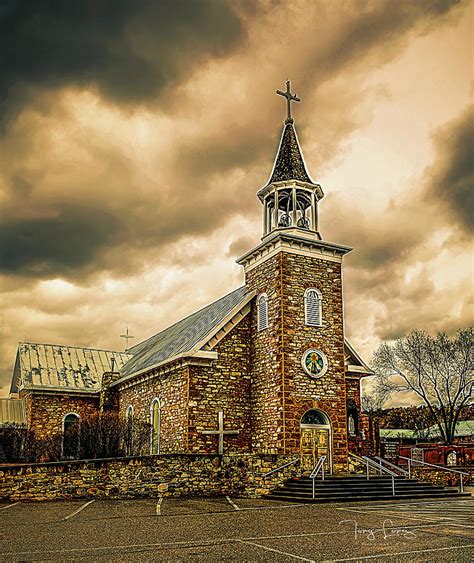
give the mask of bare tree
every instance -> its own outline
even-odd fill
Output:
[[[456,425],[463,407],[472,399],[474,386],[472,344],[473,328],[459,331],[451,340],[445,333],[439,333],[434,338],[422,331],[414,331],[396,341],[393,345],[381,344],[374,354],[373,366],[376,372],[380,388],[384,388],[390,393],[401,391],[410,391],[419,397],[428,408],[439,429],[442,440],[448,444],[452,443],[454,437]]]
[[[366,413],[368,417],[369,428],[368,428],[372,454],[380,454],[379,431],[379,420],[383,413],[383,408],[390,396],[390,390],[385,385],[381,385],[379,381],[377,381],[370,393],[363,392],[361,398],[361,408],[362,412]]]

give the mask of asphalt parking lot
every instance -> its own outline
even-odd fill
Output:
[[[474,561],[474,499],[407,502],[350,503],[303,505],[272,501],[230,498],[206,499],[177,499],[165,498],[153,500],[113,501],[82,501],[39,503],[13,503],[0,505],[0,557],[2,561],[35,560],[130,560],[205,561],[228,560],[253,561],[362,561],[366,560],[399,561]]]

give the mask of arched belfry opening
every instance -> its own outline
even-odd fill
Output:
[[[328,473],[332,472],[332,431],[329,417],[323,411],[316,409],[310,409],[303,414],[300,425],[301,430],[300,447],[300,458],[301,468],[305,471],[311,471],[315,466],[322,455],[326,458],[324,463],[325,469]]]

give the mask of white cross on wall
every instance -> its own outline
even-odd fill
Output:
[[[218,454],[223,456],[224,446],[224,435],[238,435],[240,432],[240,430],[224,430],[224,415],[223,411],[218,411],[218,430],[209,430],[201,431],[202,434],[209,435],[218,435]]]

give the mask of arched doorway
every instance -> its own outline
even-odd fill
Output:
[[[62,451],[62,457],[66,459],[73,459],[78,457],[79,449],[80,423],[80,418],[78,414],[71,412],[64,416],[63,421]]]
[[[332,440],[330,420],[324,412],[316,409],[312,409],[303,414],[300,425],[301,429],[300,450],[301,466],[304,471],[311,471],[314,467],[321,456],[326,456],[325,465],[325,472],[332,473]]]

